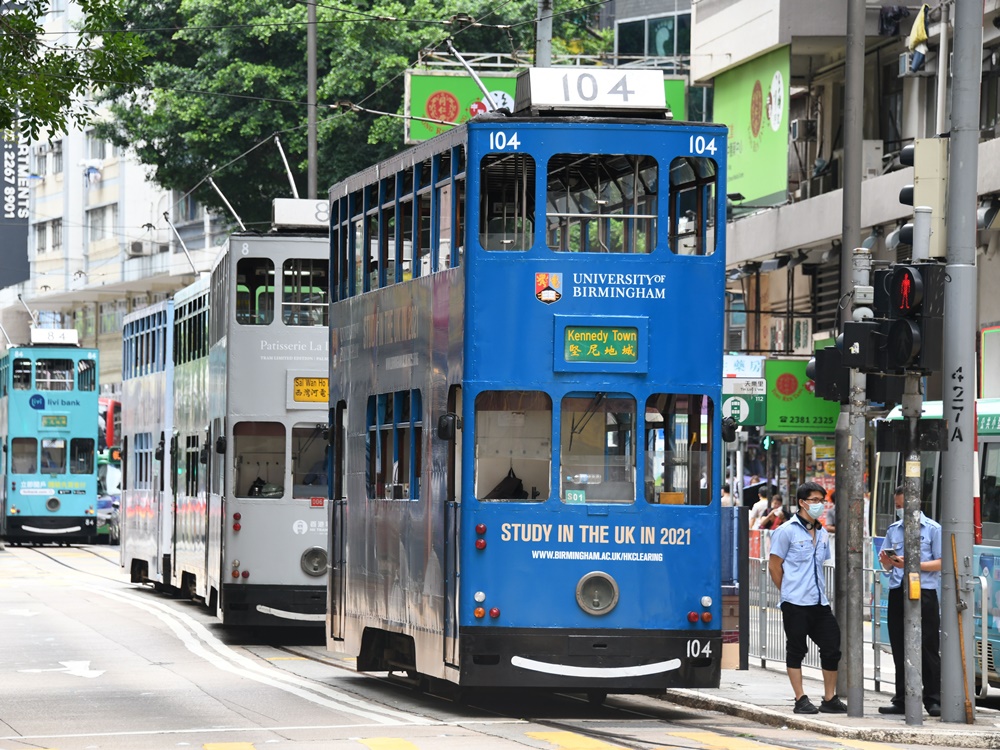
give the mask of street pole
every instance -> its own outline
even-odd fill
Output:
[[[537,7],[536,32],[536,45],[534,67],[550,67],[552,51],[552,26],[553,0],[538,0]]]
[[[950,550],[954,538],[958,570],[951,554],[943,554],[941,599],[942,651],[942,721],[974,723],[974,675],[973,618],[967,609],[966,617],[959,617],[959,609],[973,602],[973,516],[975,428],[974,401],[976,390],[975,338],[977,333],[976,224],[980,95],[983,7],[978,0],[955,0],[954,45],[952,56],[952,117],[949,166],[947,224],[947,268],[944,301],[943,369],[944,417],[948,431],[947,449],[941,456],[942,469],[941,512],[943,550]]]
[[[318,180],[317,176],[318,160],[317,147],[317,48],[316,30],[317,20],[315,0],[307,0],[307,163],[307,197],[312,200],[316,200]]]
[[[921,650],[922,630],[919,586],[921,551],[920,531],[921,479],[918,428],[922,407],[919,373],[907,373],[905,377],[902,410],[906,423],[907,432],[904,480],[904,515],[903,530],[904,570],[902,583],[903,607],[903,648],[905,668],[905,720],[907,725],[922,725],[923,712],[922,697],[922,667]],[[917,583],[917,597],[913,599],[912,582],[915,576]]]
[[[846,572],[840,575],[836,597],[837,613],[842,629],[842,651],[846,667],[838,676],[838,691],[846,696],[849,716],[863,717],[864,706],[862,577],[863,573],[863,478],[865,455],[865,427],[864,412],[867,400],[865,374],[851,369],[849,403],[843,406],[837,424],[836,512],[839,526],[846,520],[847,534],[836,533],[837,568],[846,567]],[[857,288],[861,274],[853,255],[848,256],[847,249],[857,246],[861,234],[862,130],[865,42],[865,0],[850,0],[848,7],[845,74],[843,190],[841,276],[841,297]],[[841,333],[848,316],[841,318]]]

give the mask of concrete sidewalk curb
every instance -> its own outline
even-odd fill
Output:
[[[838,738],[883,743],[897,743],[962,748],[1000,748],[1000,733],[997,729],[975,728],[966,729],[963,725],[948,725],[948,729],[908,727],[847,727],[824,720],[791,713],[791,705],[786,713],[688,689],[668,689],[663,695],[663,699],[686,707],[721,712],[770,726],[783,727],[816,732]]]

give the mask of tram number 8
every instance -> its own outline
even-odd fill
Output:
[[[712,652],[711,641],[704,642],[694,639],[687,641],[686,654],[688,658],[706,658],[711,657]]]

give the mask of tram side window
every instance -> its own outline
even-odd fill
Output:
[[[32,386],[32,360],[24,358],[20,358],[13,361],[12,376],[13,390],[30,390]]]
[[[511,501],[544,502],[550,496],[550,480],[552,460],[552,403],[549,394],[537,391],[484,391],[477,395],[475,402],[475,497],[484,501]]]
[[[66,443],[65,439],[59,438],[42,439],[41,450],[41,473],[50,474],[64,474],[66,471]]]
[[[134,471],[135,477],[135,490],[147,490],[152,488],[152,473],[151,469],[153,457],[152,438],[151,433],[138,433],[135,438],[135,467]]]
[[[549,160],[547,176],[546,237],[548,246],[555,251],[609,253],[651,253],[656,244],[658,172],[656,160],[652,156],[630,155],[557,154]]]
[[[516,152],[507,152],[498,154],[488,154],[483,157],[480,168],[480,242],[484,249],[494,251],[521,251],[530,249],[534,239],[535,187],[535,161],[530,155]]]
[[[93,474],[95,469],[95,440],[88,438],[72,438],[70,444],[70,474]]]
[[[317,259],[289,259],[283,265],[282,321],[288,326],[327,326],[328,316],[329,262]]]
[[[711,426],[714,418],[713,404],[708,396],[697,394],[654,394],[646,401],[644,435],[644,476],[646,501],[652,503],[686,505],[708,505],[711,499],[709,489],[712,460],[711,450],[712,442]]]
[[[295,424],[292,429],[291,448],[293,487],[293,498],[309,498],[320,495],[326,497],[328,484],[328,461],[326,448],[329,443],[324,438],[324,426],[313,423]]]
[[[58,391],[70,391],[74,389],[74,375],[75,369],[73,361],[69,359],[39,359],[36,363],[35,381],[37,390]]]
[[[273,260],[265,258],[241,258],[237,264],[237,286],[236,317],[237,323],[245,325],[270,325],[274,320],[274,285],[275,281]]]
[[[369,497],[376,499],[405,500],[419,500],[422,458],[422,401],[420,391],[414,390],[369,396],[367,407],[366,456],[366,479]]]
[[[11,471],[15,474],[33,474],[37,472],[37,464],[38,446],[36,438],[13,438],[11,442]]]
[[[563,399],[561,408],[560,449],[560,474],[561,498],[564,503],[633,503],[635,499],[635,440],[636,404],[634,398],[625,394],[611,394],[604,392],[571,393]]]
[[[234,425],[234,453],[236,464],[234,483],[237,497],[251,497],[280,498],[284,495],[285,459],[285,446],[286,436],[284,424],[269,422],[240,422]]]
[[[983,526],[983,543],[995,546],[1000,545],[1000,443],[986,443],[981,445],[981,452],[982,472],[980,486],[981,515]]]
[[[678,157],[671,162],[670,171],[669,220],[669,245],[672,252],[681,255],[709,255],[714,253],[716,245],[716,224],[717,166],[712,159],[700,157]]]

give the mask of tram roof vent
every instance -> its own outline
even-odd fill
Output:
[[[664,117],[669,115],[664,88],[664,75],[661,70],[556,66],[548,68],[528,68],[517,76],[515,94],[515,114],[575,114],[597,116],[619,115]]]

